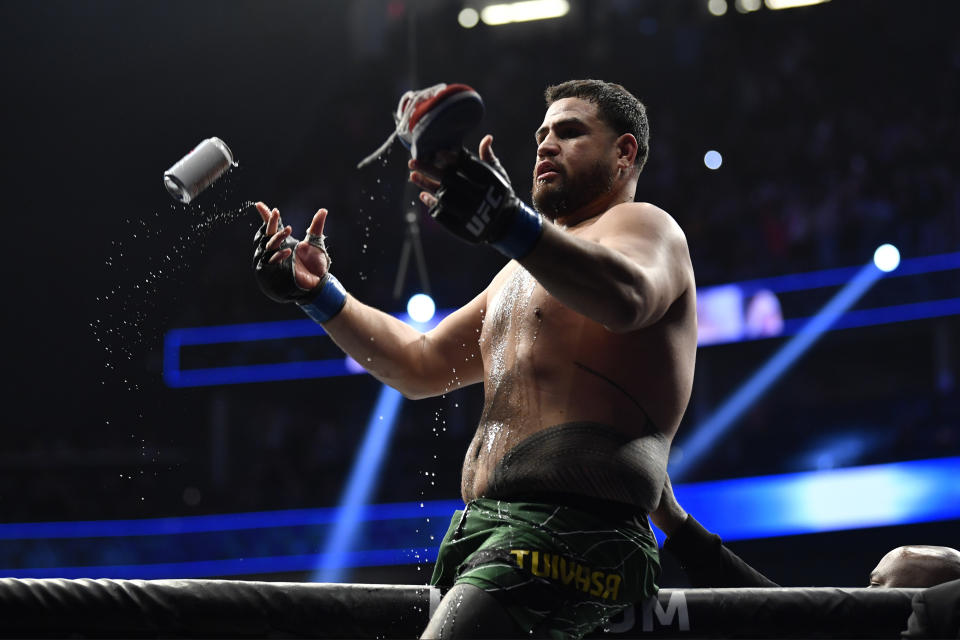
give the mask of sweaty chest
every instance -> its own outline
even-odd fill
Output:
[[[539,307],[539,303],[545,292],[525,269],[517,267],[493,294],[490,300],[481,335],[481,346],[489,381],[494,384],[501,381],[507,370],[512,364],[520,347],[536,337],[537,326],[542,313]]]

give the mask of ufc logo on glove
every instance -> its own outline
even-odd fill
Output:
[[[485,198],[476,212],[466,226],[467,230],[476,237],[479,237],[490,222],[490,213],[492,209],[497,209],[503,201],[503,194],[496,198],[496,189],[492,185],[485,194]]]

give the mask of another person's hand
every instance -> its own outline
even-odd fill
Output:
[[[680,506],[674,494],[671,481],[669,475],[666,475],[664,484],[659,504],[657,508],[650,514],[650,518],[657,527],[669,537],[677,528],[685,522],[688,516],[687,512]]]
[[[298,301],[307,298],[320,284],[329,271],[331,260],[324,244],[323,229],[327,213],[326,208],[318,210],[307,229],[305,240],[298,240],[292,236],[292,226],[282,226],[279,210],[275,208],[271,210],[265,203],[257,202],[256,208],[263,222],[254,239],[255,246],[254,267],[258,282],[265,294],[272,299],[282,302]]]

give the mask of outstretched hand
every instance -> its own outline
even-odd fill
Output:
[[[280,211],[276,208],[271,209],[262,202],[257,202],[256,208],[266,226],[266,235],[271,236],[265,247],[267,251],[275,251],[268,261],[271,264],[277,264],[285,260],[295,253],[293,269],[296,285],[305,290],[310,290],[316,287],[329,270],[331,260],[324,244],[323,228],[328,211],[324,207],[318,210],[306,229],[307,237],[297,242],[294,249],[287,247],[279,248],[292,233],[292,227],[288,225],[281,227]]]

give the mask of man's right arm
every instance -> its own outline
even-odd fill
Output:
[[[323,325],[326,332],[338,346],[380,381],[400,391],[405,397],[416,399],[438,395],[481,381],[483,372],[478,340],[485,307],[486,292],[482,292],[470,302],[445,318],[431,331],[423,333],[392,316],[367,305],[348,295],[346,303],[339,313]]]
[[[392,316],[362,303],[348,294],[339,282],[330,272],[331,261],[325,247],[323,231],[327,210],[321,208],[310,221],[305,239],[301,242],[292,237],[292,228],[281,224],[279,211],[260,202],[255,205],[264,223],[255,236],[254,269],[260,287],[270,298],[282,302],[296,302],[312,319],[320,324],[339,347],[375,377],[413,399],[433,396],[481,381],[483,372],[478,340],[485,308],[486,292],[481,293],[465,306],[451,314],[428,333],[423,333]]]

